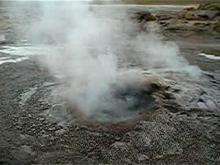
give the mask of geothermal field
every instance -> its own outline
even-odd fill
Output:
[[[121,1],[116,3],[112,2],[87,0],[88,1],[0,1],[0,165],[57,164],[182,164],[220,164],[220,2],[179,5],[172,4],[148,5],[126,4]]]

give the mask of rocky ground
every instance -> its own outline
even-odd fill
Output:
[[[27,60],[16,64],[4,64],[0,65],[1,71],[1,122],[0,126],[1,130],[1,157],[1,164],[57,164],[55,163],[65,164],[71,163],[76,164],[97,164],[101,163],[114,164],[210,164],[216,164],[219,160],[219,110],[211,100],[207,101],[206,97],[212,95],[210,90],[205,91],[199,84],[194,84],[196,91],[182,91],[181,87],[177,87],[182,83],[174,85],[171,81],[164,86],[160,83],[156,83],[156,91],[152,94],[156,100],[157,105],[153,111],[148,112],[141,114],[139,118],[135,120],[113,124],[103,124],[92,122],[73,122],[72,110],[61,106],[62,112],[57,102],[56,104],[50,99],[52,90],[56,88],[57,84],[53,78],[48,76],[47,72],[38,67],[35,62]],[[184,99],[186,102],[197,103],[210,107],[196,108],[185,108],[179,104],[174,94],[184,96],[183,92],[187,92]],[[219,79],[214,82],[207,82],[216,93],[219,93]]]
[[[215,61],[201,56],[196,56],[201,47],[213,51],[213,47],[199,44],[193,48],[187,45],[188,44],[181,44],[186,57],[190,63],[196,64],[202,68],[202,76],[198,79],[189,77],[183,73],[176,73],[169,71],[162,71],[155,74],[148,71],[143,73],[145,76],[152,91],[147,93],[153,97],[156,105],[151,111],[147,110],[139,115],[136,119],[117,123],[102,123],[85,120],[78,120],[70,106],[64,104],[62,100],[56,100],[53,96],[58,86],[62,84],[58,79],[51,76],[46,69],[39,65],[37,61],[33,58],[28,59],[20,62],[11,62],[0,64],[0,159],[0,164],[102,164],[219,164],[220,160],[220,130],[219,126],[220,114],[220,69],[220,65],[219,61]],[[182,43],[182,37],[187,34],[185,26],[190,24],[190,31],[193,37],[199,36],[196,29],[200,27],[194,24],[195,19],[189,20],[185,18],[188,12],[198,12],[194,9],[188,9],[180,12],[181,18],[176,15],[168,14],[166,15],[158,14],[156,20],[163,24],[164,28],[163,30],[168,32],[177,39],[179,38]],[[210,23],[208,26],[213,27],[216,23],[218,18],[217,16],[210,20],[199,20],[201,24]],[[209,41],[219,41],[218,31],[208,28],[214,34]],[[169,27],[174,26],[174,21],[180,27],[175,30]],[[7,57],[7,54],[1,53],[0,58]],[[219,48],[215,47],[215,52]],[[186,13],[184,17],[181,14]],[[177,21],[181,22],[180,26]]]

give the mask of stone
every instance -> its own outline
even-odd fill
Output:
[[[217,22],[213,25],[213,30],[219,33],[220,33],[220,22],[219,21]]]
[[[140,164],[141,162],[149,160],[149,157],[147,155],[141,154],[139,155],[138,156],[138,160]]]
[[[216,110],[217,109],[216,105],[213,101],[209,99],[210,100],[207,100],[206,104],[210,110]]]
[[[156,17],[149,12],[145,11],[141,11],[143,12],[138,12],[134,15],[136,15],[134,18],[138,20],[139,23],[144,22],[155,21],[158,19]]]
[[[5,43],[6,42],[6,38],[4,34],[0,34],[0,44]]]
[[[196,15],[198,19],[199,18],[207,20],[212,20],[216,17],[220,15],[220,12],[218,11],[204,10],[198,10],[194,12],[194,15]]]
[[[208,108],[204,102],[198,102],[197,104],[199,108],[204,109],[208,109]]]
[[[24,146],[21,146],[21,150],[31,155],[34,155],[34,152],[33,152],[31,147],[26,145],[22,145]]]
[[[216,11],[220,11],[220,4],[216,2],[217,3],[201,3],[198,8],[200,10],[209,10]]]
[[[195,12],[189,11],[185,13],[184,18],[187,20],[197,20],[198,18],[198,16],[194,13]]]
[[[168,14],[158,14],[154,17],[156,17],[158,21],[160,21],[169,20],[173,18],[173,16]]]

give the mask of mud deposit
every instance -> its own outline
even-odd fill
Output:
[[[188,60],[190,64],[198,65],[201,69],[201,74],[198,78],[191,76],[186,72],[160,69],[142,68],[141,73],[144,81],[121,87],[116,84],[113,93],[119,103],[111,110],[100,108],[101,113],[86,114],[75,107],[62,97],[59,97],[68,86],[62,79],[51,75],[46,68],[39,64],[34,56],[26,56],[31,53],[13,49],[13,47],[20,49],[17,43],[13,40],[1,44],[0,55],[0,164],[21,165],[28,164],[218,164],[220,160],[219,146],[220,142],[220,130],[219,126],[220,118],[220,65],[219,61],[199,55],[201,48],[208,49],[206,44],[199,44],[193,47],[189,43],[178,38],[178,43],[181,49],[181,55]],[[219,40],[209,39],[209,45],[215,44],[219,45]],[[3,34],[11,35],[11,31],[6,29]],[[177,37],[177,33],[172,33]]]

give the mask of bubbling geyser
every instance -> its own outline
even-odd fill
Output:
[[[51,73],[62,78],[62,81],[66,83],[68,87],[63,89],[61,95],[73,105],[88,115],[96,114],[101,109],[112,111],[125,107],[124,102],[118,101],[112,93],[114,86],[122,86],[131,83],[135,85],[138,81],[142,81],[143,77],[141,73],[141,69],[130,69],[129,64],[132,58],[147,69],[158,68],[176,70],[180,71],[184,68],[191,74],[197,73],[197,68],[188,65],[186,61],[179,55],[178,47],[174,43],[163,42],[160,38],[159,34],[152,29],[147,33],[138,33],[136,25],[131,21],[127,15],[126,10],[110,6],[98,6],[90,5],[90,1],[78,2],[73,1],[69,2],[49,2],[43,1],[40,6],[42,13],[40,19],[31,22],[27,35],[32,44],[51,44],[58,48],[54,53],[38,60],[48,68]],[[120,18],[115,18],[115,12],[120,12]],[[149,26],[150,29],[157,28],[154,26]],[[126,62],[128,65],[121,65]],[[121,77],[126,77],[122,81]]]

